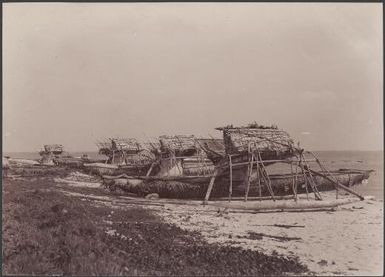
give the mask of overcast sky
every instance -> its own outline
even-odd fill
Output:
[[[317,3],[99,3],[4,3],[3,8],[3,151],[37,151],[43,144],[62,143],[68,151],[96,150],[95,139],[113,136],[147,138],[167,134],[190,134],[220,137],[221,133],[213,128],[229,124],[242,125],[255,121],[264,124],[276,124],[309,150],[378,150],[383,148],[383,56],[382,5],[378,3]]]

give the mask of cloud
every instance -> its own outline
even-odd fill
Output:
[[[302,134],[300,135],[311,135],[311,132],[306,131],[304,131],[300,133]]]

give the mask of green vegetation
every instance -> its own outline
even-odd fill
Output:
[[[243,250],[239,248],[209,244],[203,240],[199,234],[184,231],[177,227],[163,222],[159,217],[142,208],[133,208],[115,209],[105,206],[96,206],[89,202],[62,194],[52,179],[42,178],[34,181],[6,180],[3,184],[3,274],[66,275],[262,275],[280,275],[284,273],[306,273],[308,269],[296,260],[278,256],[270,256],[257,252]],[[105,232],[110,229],[110,235]]]

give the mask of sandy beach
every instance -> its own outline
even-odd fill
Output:
[[[20,182],[26,184],[34,184],[45,183],[50,184],[47,191],[56,191],[64,196],[81,202],[90,207],[101,207],[110,214],[105,218],[107,224],[105,228],[105,233],[125,237],[130,236],[130,229],[118,231],[110,226],[113,222],[113,213],[119,210],[128,213],[133,209],[140,208],[148,211],[148,213],[159,217],[166,223],[192,234],[197,234],[210,245],[221,247],[238,247],[245,250],[257,251],[270,256],[278,256],[296,259],[310,270],[306,275],[363,275],[376,276],[383,274],[383,201],[374,199],[355,202],[327,210],[300,212],[289,211],[267,212],[247,212],[239,210],[230,210],[214,206],[216,202],[210,201],[208,206],[203,206],[201,201],[162,199],[147,199],[135,197],[130,197],[124,194],[112,194],[102,186],[98,178],[77,172],[72,172],[67,177],[49,179],[45,178],[27,178],[12,176],[8,179],[16,185]],[[335,198],[335,192],[322,192],[323,199],[327,201]],[[352,195],[340,194],[338,198],[351,199]],[[304,196],[300,194],[300,201],[307,201]],[[37,191],[32,186],[28,191]],[[222,205],[229,202],[221,201]],[[294,201],[292,200],[277,200],[281,201]],[[125,235],[118,234],[125,231]]]
[[[300,212],[261,212],[257,213],[243,212],[228,212],[222,208],[216,208],[209,205],[205,208],[196,201],[190,201],[190,205],[170,204],[166,198],[147,202],[141,206],[161,216],[165,221],[188,231],[198,231],[210,243],[218,243],[222,245],[238,246],[242,248],[260,251],[267,254],[274,254],[296,257],[317,275],[382,275],[383,271],[383,200],[369,200],[359,201],[341,206],[336,209],[322,211]],[[94,196],[93,200],[102,205],[125,207],[134,206],[132,198],[111,196],[105,190],[102,196]],[[76,197],[82,197],[86,199],[89,195],[74,193],[67,190],[69,186],[95,188],[95,182],[81,182],[75,181],[74,176],[55,180],[64,188],[63,192]],[[325,200],[335,199],[335,192],[325,192],[321,194]],[[352,198],[352,195],[340,194],[339,198]],[[102,202],[107,200],[111,202]]]
[[[159,211],[164,219],[184,229],[198,231],[210,242],[240,246],[240,247],[270,253],[276,252],[285,256],[298,256],[308,267],[312,271],[319,275],[383,275],[383,202],[375,200],[367,200],[341,206],[337,211],[291,212],[256,213],[228,213],[224,212],[210,213],[195,212],[191,210],[184,211],[174,206]],[[250,236],[254,233],[268,235],[266,236]],[[329,194],[329,199],[335,196]],[[278,239],[272,236],[283,237]]]

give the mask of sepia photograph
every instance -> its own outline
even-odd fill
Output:
[[[6,2],[2,7],[2,276],[372,276],[384,276],[384,211],[383,4],[378,2],[88,2]]]

